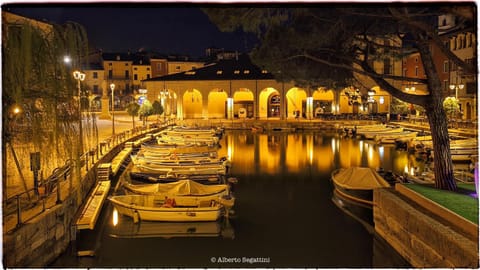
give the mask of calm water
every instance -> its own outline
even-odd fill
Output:
[[[406,166],[417,166],[415,160],[402,151],[396,151],[393,146],[380,146],[364,141],[317,133],[285,133],[253,134],[248,131],[232,131],[226,133],[221,142],[220,155],[227,156],[232,160],[231,174],[240,180],[235,187],[236,200],[235,213],[228,221],[183,224],[177,223],[142,222],[135,224],[128,217],[120,217],[119,223],[114,227],[112,220],[112,207],[107,203],[99,220],[95,231],[78,236],[77,246],[88,247],[95,250],[95,257],[75,257],[76,248],[72,247],[51,266],[60,267],[182,267],[334,267],[400,267],[408,265],[390,246],[369,231],[357,221],[336,207],[332,200],[332,186],[329,174],[338,167],[366,166],[399,172],[403,172]]]

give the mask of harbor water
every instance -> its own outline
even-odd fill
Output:
[[[133,223],[132,219],[116,214],[111,204],[107,201],[95,229],[77,235],[77,241],[50,266],[74,268],[101,267],[151,267],[155,268],[174,267],[210,267],[214,268],[261,267],[333,267],[337,268],[356,267],[368,268],[377,267],[409,267],[408,263],[396,253],[394,249],[360,222],[337,207],[332,198],[333,188],[330,178],[331,171],[341,167],[366,166],[401,173],[407,168],[423,166],[404,151],[396,150],[393,145],[377,145],[372,142],[317,132],[284,132],[254,133],[250,131],[227,131],[222,138],[218,155],[229,157],[232,165],[229,174],[239,180],[234,189],[236,200],[234,211],[228,218],[213,222],[186,223],[146,222]],[[91,256],[78,257],[77,252],[80,247],[92,250]],[[128,181],[128,166],[119,181]]]

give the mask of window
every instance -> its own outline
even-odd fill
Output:
[[[448,80],[444,80],[443,83],[443,91],[449,91],[449,85]]]
[[[216,74],[218,75],[222,75],[223,71],[221,70],[217,70]]]
[[[134,67],[134,70],[137,71],[138,70],[137,67]]]
[[[150,67],[147,67],[146,70],[149,71],[150,71]]]
[[[261,73],[263,74],[267,74],[269,72],[266,70],[262,70]]]
[[[109,70],[108,74],[108,78],[111,79],[113,78],[113,70]]]
[[[235,69],[234,74],[240,74],[240,70],[236,70]]]
[[[250,74],[250,71],[248,70],[244,70],[243,73],[246,74]]]
[[[125,70],[125,79],[129,79],[129,71],[127,70]]]
[[[407,76],[407,70],[405,67],[402,72],[402,76],[405,77]]]
[[[147,79],[150,79],[150,74],[147,74]]]
[[[134,79],[135,81],[138,80],[138,74],[134,74]]]
[[[112,66],[112,63],[110,62],[107,64],[110,66]]]
[[[125,63],[125,66],[129,66],[129,64],[127,63]]]
[[[93,85],[93,94],[99,94],[99,89],[98,85]]]
[[[419,77],[418,76],[418,66],[415,66],[415,76]]]
[[[443,71],[444,73],[448,73],[449,71],[449,61],[444,61],[443,66]]]
[[[92,74],[94,79],[97,79],[98,77],[98,72],[93,72],[93,74]]]

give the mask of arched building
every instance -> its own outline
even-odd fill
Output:
[[[339,112],[335,96],[339,95],[340,89],[337,93],[330,89],[301,89],[291,83],[280,82],[275,80],[273,74],[252,64],[246,56],[238,59],[224,60],[194,70],[143,80],[144,85],[147,90],[147,98],[152,102],[158,99],[164,107],[167,116],[179,119],[232,119],[236,118],[259,119],[293,119],[297,117],[309,119],[321,116],[323,114],[335,114]]]

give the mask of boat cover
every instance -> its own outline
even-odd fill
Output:
[[[390,187],[390,184],[372,168],[360,167],[352,167],[344,169],[340,169],[337,173],[333,175],[332,180],[339,186],[348,189],[355,189],[368,190],[376,188]]]
[[[169,194],[181,196],[202,196],[216,194],[227,190],[228,186],[226,184],[208,185],[204,185],[199,183],[192,180],[187,179],[185,180],[180,180],[176,182],[167,183],[147,184],[134,185],[130,184],[125,184],[125,187],[129,190],[135,193],[146,194]]]

